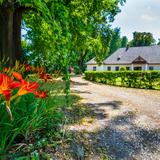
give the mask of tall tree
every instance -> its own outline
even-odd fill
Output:
[[[133,39],[130,43],[130,46],[135,46],[133,47],[142,46],[149,46],[154,44],[155,43],[155,39],[153,37],[152,33],[148,32],[134,32],[133,35]]]
[[[128,38],[125,36],[123,36],[121,40],[121,47],[123,48],[127,46],[128,42]]]
[[[120,28],[116,28],[113,30],[112,37],[110,45],[110,54],[114,53],[117,49],[121,47],[121,41],[120,32]]]
[[[23,13],[31,13],[28,11],[34,11],[37,17],[42,17],[47,23],[47,24],[51,25],[51,30],[54,30],[53,35],[56,37],[59,33],[59,40],[64,41],[60,45],[64,50],[64,44],[65,42],[65,47],[69,47],[71,51],[75,41],[78,37],[79,32],[74,36],[75,31],[77,30],[76,27],[80,28],[81,33],[85,33],[86,36],[91,28],[90,35],[93,39],[99,39],[97,34],[95,34],[99,25],[102,23],[106,22],[113,20],[114,16],[120,11],[118,4],[121,3],[121,4],[126,0],[117,0],[113,1],[109,0],[66,0],[49,0],[51,1],[45,0],[0,0],[0,58],[9,57],[10,59],[9,65],[13,65],[16,59],[20,59],[21,55],[21,25]],[[73,23],[74,19],[77,22]]]
[[[118,0],[114,1],[108,0],[101,0],[93,1],[95,0],[70,0],[65,3],[62,1],[57,1],[55,0],[54,4],[51,9],[55,11],[52,13],[53,21],[53,26],[51,26],[45,22],[38,19],[36,14],[34,20],[28,16],[25,20],[27,27],[29,30],[27,34],[28,36],[27,38],[32,42],[31,47],[32,45],[32,52],[36,55],[40,54],[45,55],[49,54],[53,58],[52,54],[62,54],[65,46],[64,41],[67,41],[70,61],[76,61],[82,71],[85,61],[84,61],[87,56],[91,52],[95,54],[98,61],[102,61],[103,56],[108,49],[107,45],[108,41],[104,39],[101,33],[103,27],[102,26],[106,25],[106,33],[109,28],[108,22],[113,20],[114,16],[119,12],[118,4],[124,0]],[[43,25],[48,26],[46,29]],[[67,29],[65,27],[67,22]],[[67,35],[68,40],[66,38]]]
[[[48,16],[48,8],[46,4],[43,0],[36,1],[18,0],[0,0],[0,59],[5,58],[9,58],[9,64],[12,65],[14,64],[16,59],[20,59],[21,55],[21,29],[22,15],[25,11],[32,10],[37,11],[35,12],[40,12],[45,15]]]

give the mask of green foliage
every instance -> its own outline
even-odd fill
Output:
[[[158,83],[160,79],[160,72],[158,71],[113,71],[115,72],[108,71],[104,71],[100,72],[96,71],[86,71],[85,74],[85,79],[102,83],[112,85],[116,85],[125,87],[142,88],[149,88],[149,89],[153,88],[157,88]]]
[[[64,107],[66,104],[66,97],[64,91],[65,85],[63,81],[58,81],[54,82],[49,82],[43,85],[41,89],[50,90],[50,95],[47,100],[43,100],[38,101],[31,95],[23,97],[26,101],[25,101],[23,106],[22,99],[17,103],[21,103],[21,105],[16,106],[16,101],[13,108],[14,114],[18,115],[13,122],[7,120],[7,116],[5,122],[1,123],[1,130],[3,130],[0,134],[0,138],[2,141],[0,142],[1,146],[6,145],[2,151],[0,152],[5,154],[4,155],[0,155],[0,159],[4,160],[5,159],[14,159],[18,160],[27,159],[25,160],[34,159],[32,160],[39,159],[52,159],[53,155],[59,148],[64,147],[64,149],[66,144],[69,145],[68,143],[73,142],[73,137],[67,133],[63,129],[63,125],[67,123],[71,123],[75,119],[69,115],[69,113],[74,116],[83,110],[77,105],[80,99],[78,96],[72,95],[69,96],[70,100],[70,107]],[[61,151],[58,151],[61,157],[62,152],[65,152],[65,149]],[[7,115],[1,114],[1,118],[3,118]],[[36,76],[31,78],[36,79]],[[67,111],[68,115],[65,115]],[[7,129],[6,131],[2,129]],[[13,141],[10,143],[8,142]],[[87,112],[83,111],[85,113]],[[2,134],[5,133],[5,135]]]
[[[32,63],[36,65],[46,66],[45,67],[48,72],[51,72],[59,70],[63,75],[63,80],[65,80],[66,86],[65,92],[67,96],[66,99],[68,97],[70,90],[69,91],[70,85],[69,86],[70,77],[68,72],[69,64],[69,53],[71,46],[70,42],[71,36],[69,29],[69,12],[67,7],[63,1],[59,1],[55,0],[49,3],[50,4],[48,8],[54,12],[51,12],[52,16],[52,21],[44,19],[44,17],[40,15],[42,14],[40,13],[33,13],[29,15],[27,14],[26,13],[24,21],[25,19],[24,27],[28,30],[27,35],[25,38],[28,43],[30,51],[25,57]]]
[[[23,52],[24,50],[25,56],[21,58],[27,57],[31,63],[38,63],[42,65],[44,64],[48,66],[45,67],[51,68],[51,70],[59,68],[63,62],[66,53],[71,57],[68,64],[72,65],[78,64],[82,69],[88,54],[94,54],[98,63],[102,62],[109,50],[108,46],[109,40],[109,34],[107,33],[105,41],[102,31],[103,32],[104,27],[108,31],[110,27],[109,22],[112,22],[114,20],[114,16],[120,12],[119,6],[124,4],[125,0],[113,0],[115,1],[107,0],[69,0],[65,1],[61,0],[60,1],[56,0],[48,1],[50,0],[16,0],[16,3],[10,3],[13,1],[2,1],[2,8],[5,6],[9,7],[11,5],[15,13],[17,13],[17,5],[23,12],[23,26],[27,31],[26,43],[28,41],[28,46],[23,45]],[[58,60],[59,63],[55,64]],[[76,60],[72,60],[75,58],[76,56]],[[27,50],[24,48],[27,47]],[[28,50],[28,54],[26,51]]]
[[[120,28],[115,28],[113,31],[112,35],[112,39],[110,45],[110,54],[114,53],[117,49],[121,48],[121,41],[120,32]]]
[[[139,46],[149,46],[154,44],[155,43],[155,39],[153,37],[152,33],[146,32],[134,32],[133,35],[133,39],[130,43],[130,46],[136,47]]]
[[[125,48],[127,46],[128,42],[128,40],[126,36],[121,37],[121,35],[120,28],[116,28],[114,29],[110,29],[110,36],[108,44],[109,48],[108,56],[109,55],[113,53],[120,48]]]
[[[124,48],[127,46],[128,42],[128,38],[125,36],[123,36],[121,40],[121,47]]]
[[[51,82],[49,82],[44,85],[40,88],[50,91],[50,95],[49,98],[45,99],[36,99],[34,95],[31,94],[25,95],[10,104],[12,105],[11,109],[14,116],[14,120],[10,121],[7,114],[5,110],[5,104],[3,103],[0,104],[1,111],[0,114],[1,119],[0,120],[0,130],[1,128],[0,137],[0,154],[6,154],[7,151],[14,145],[28,140],[28,138],[34,134],[34,133],[45,130],[50,130],[54,131],[54,127],[58,126],[59,123],[61,123],[63,116],[62,112],[59,111],[61,107],[65,106],[65,95],[63,98],[58,96],[57,94],[53,94],[53,92],[63,93],[64,86],[65,85],[60,83],[54,84]]]
[[[120,67],[120,71],[126,71],[126,67],[125,66],[121,66],[123,67]]]
[[[157,45],[160,45],[160,39],[158,39],[158,41]]]
[[[109,50],[108,46],[110,35],[108,22],[111,22],[116,14],[120,12],[118,5],[119,3],[123,4],[124,0],[119,1],[119,0],[114,1],[106,0],[91,1],[89,0],[70,0],[65,2],[61,1],[54,0],[51,2],[46,2],[51,12],[52,21],[48,21],[41,16],[41,12],[39,13],[33,13],[29,15],[26,14],[24,18],[24,28],[27,28],[28,32],[27,33],[26,39],[29,43],[31,53],[27,58],[31,61],[36,63],[47,64],[49,68],[55,69],[60,68],[66,53],[67,55],[68,53],[69,61],[68,65],[75,66],[78,70],[77,66],[82,70],[84,64],[91,54],[95,56],[98,62],[101,63],[106,56]]]

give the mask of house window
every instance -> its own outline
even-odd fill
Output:
[[[108,71],[111,71],[111,67],[109,65],[107,68]]]
[[[116,66],[115,69],[117,71],[119,71],[119,66]]]
[[[149,70],[154,70],[154,67],[153,66],[149,66]]]
[[[95,70],[97,69],[95,65],[93,68],[93,71],[97,71]]]
[[[142,67],[134,67],[134,70],[142,70]]]
[[[130,67],[126,67],[126,70],[130,70]]]

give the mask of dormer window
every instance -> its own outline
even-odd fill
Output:
[[[118,62],[120,59],[120,57],[118,57],[117,60]]]
[[[131,63],[138,64],[146,64],[148,62],[140,56],[139,56]]]

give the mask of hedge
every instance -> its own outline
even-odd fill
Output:
[[[159,87],[160,83],[160,71],[86,71],[85,73],[85,77],[83,77],[87,80],[93,81],[105,84],[112,85],[127,87],[140,88],[147,88],[151,89]]]

